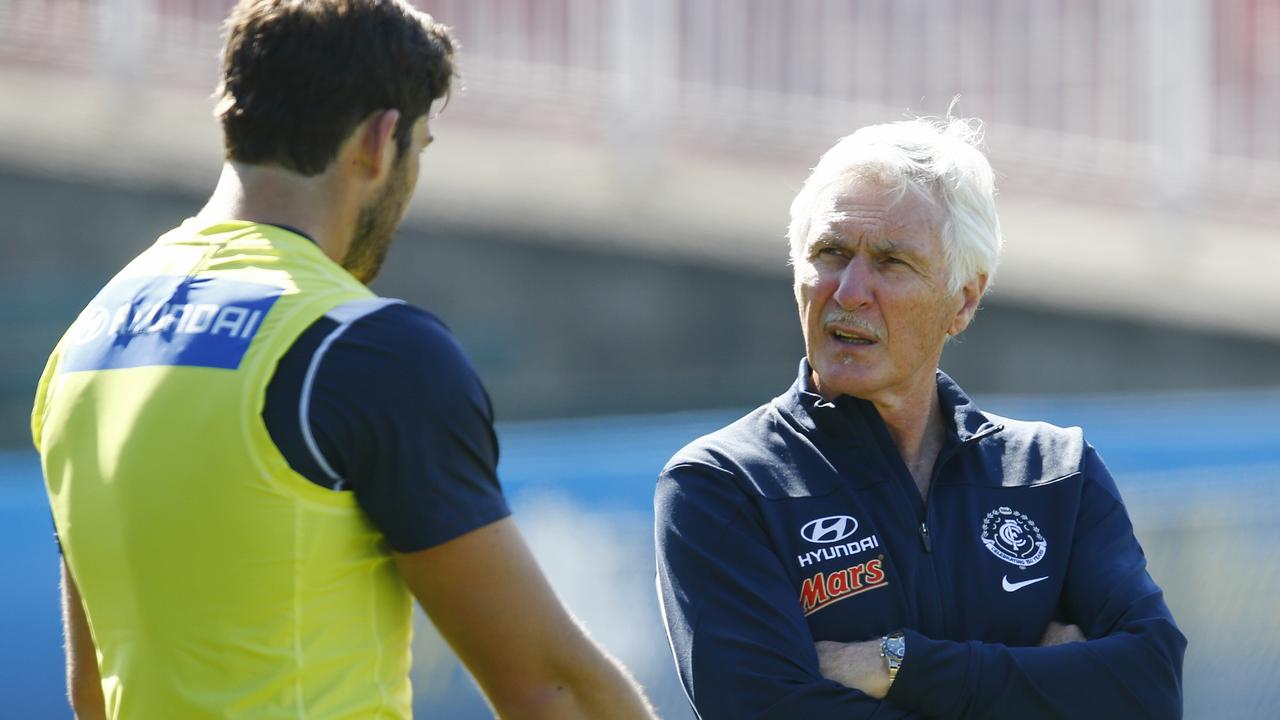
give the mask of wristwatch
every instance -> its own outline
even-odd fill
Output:
[[[884,660],[889,677],[890,687],[895,679],[904,659],[906,650],[904,634],[900,631],[896,631],[883,637],[881,644],[881,654]]]

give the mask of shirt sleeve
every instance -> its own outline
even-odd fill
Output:
[[[336,337],[319,362],[310,397],[310,422],[318,450],[341,478],[348,482],[362,508],[396,551],[411,552],[436,545],[510,515],[496,472],[498,449],[490,401],[470,361],[448,329],[429,312],[398,303],[360,319]]]
[[[1021,648],[977,642],[955,642],[930,639],[912,630],[905,631],[907,656],[886,699],[926,715],[947,717],[1022,718],[1177,718],[1182,716],[1182,665],[1187,641],[1178,629],[1158,587],[1147,571],[1145,558],[1113,480],[1097,453],[1088,447],[1084,470],[1086,474],[1062,601],[1068,622],[1081,626],[1088,641],[1048,647]]]
[[[680,679],[701,720],[827,717],[855,720],[916,718],[914,714],[822,677],[813,639],[779,558],[772,550],[755,509],[728,472],[707,466],[684,464],[667,468],[659,478],[655,498],[658,594]]]

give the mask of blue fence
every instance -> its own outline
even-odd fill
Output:
[[[1116,475],[1156,577],[1190,642],[1185,673],[1187,718],[1271,718],[1280,715],[1280,619],[1274,611],[1280,592],[1280,519],[1280,390],[1216,394],[1070,398],[988,397],[983,405],[1000,414],[1082,426]],[[733,419],[737,413],[723,412],[536,422],[500,426],[503,456],[500,469],[521,526],[558,593],[601,643],[630,667],[667,718],[691,718],[673,670],[653,594],[651,488],[656,471],[682,444]],[[63,694],[57,591],[57,556],[35,456],[29,452],[0,453],[0,690],[6,717],[69,718]],[[490,716],[476,690],[430,625],[419,617],[414,674],[418,710],[423,716],[461,718]]]

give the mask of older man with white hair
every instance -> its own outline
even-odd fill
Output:
[[[1164,718],[1181,716],[1181,672],[1186,642],[1152,578],[1113,479],[1079,429],[1007,419],[982,411],[938,366],[945,343],[968,327],[995,272],[1002,242],[991,167],[981,151],[977,122],[948,118],[868,126],[843,139],[823,156],[792,204],[789,234],[796,297],[807,351],[791,389],[734,423],[681,449],[660,474],[655,501],[659,595],[680,678],[700,718],[826,717]]]

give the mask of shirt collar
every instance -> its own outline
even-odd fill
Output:
[[[825,400],[817,391],[812,380],[812,369],[805,357],[800,361],[796,380],[787,392],[775,399],[775,406],[791,417],[808,432],[818,431],[840,444],[865,445],[872,441],[872,423],[883,424],[879,414],[871,402],[850,396],[841,396],[832,401]],[[962,443],[977,439],[1000,430],[1002,426],[991,421],[953,379],[941,370],[936,370],[936,381],[943,414],[948,419],[947,435],[953,441]]]
[[[968,442],[999,431],[1004,427],[992,421],[976,404],[952,378],[941,370],[936,370],[936,376],[938,391],[943,413],[951,418],[951,422],[947,432],[953,433],[959,442]]]

